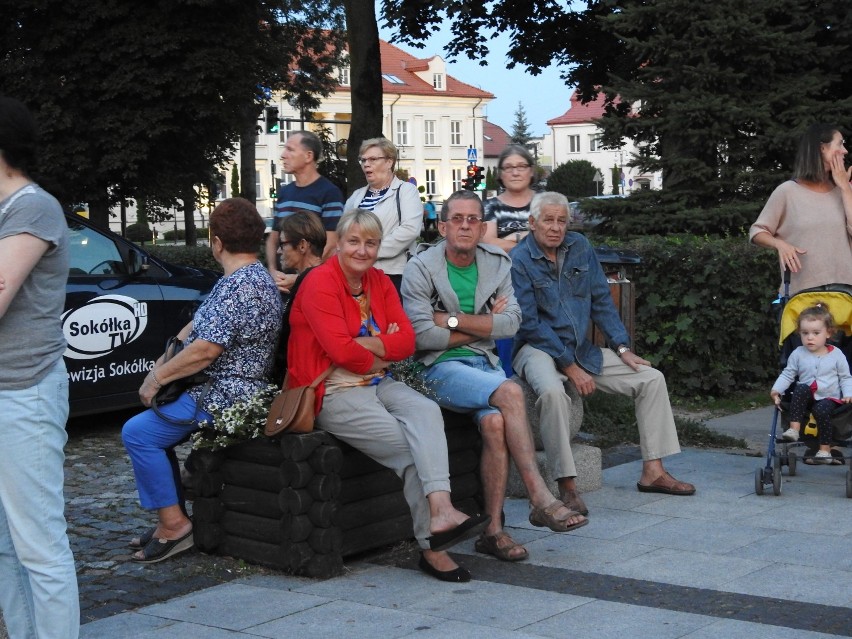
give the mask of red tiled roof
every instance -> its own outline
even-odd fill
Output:
[[[547,121],[546,124],[550,126],[568,124],[590,123],[599,118],[604,114],[605,95],[599,93],[595,100],[586,104],[581,103],[575,91],[572,94],[570,100],[570,108],[561,116]]]
[[[382,77],[383,92],[387,94],[422,95],[434,95],[491,99],[495,97],[492,93],[482,90],[458,80],[448,74],[445,75],[445,90],[439,91],[434,88],[431,83],[420,78],[414,72],[427,70],[429,62],[432,58],[418,59],[384,40],[380,40],[381,71],[383,75],[393,75],[400,79],[404,84],[393,83]],[[351,90],[350,86],[339,86],[338,90]]]
[[[510,142],[510,136],[503,128],[484,119],[483,124],[484,147],[483,152],[484,157],[498,157],[501,152]]]

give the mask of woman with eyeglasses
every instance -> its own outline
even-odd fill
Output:
[[[506,147],[501,153],[498,159],[498,182],[505,190],[498,196],[487,200],[484,205],[486,226],[483,242],[498,246],[508,253],[528,234],[528,223],[531,201],[536,192],[531,186],[535,183],[536,171],[535,161],[527,149],[520,145],[513,144]]]
[[[289,215],[281,220],[278,248],[277,252],[281,270],[286,273],[295,275],[296,279],[287,293],[281,293],[284,302],[282,320],[271,378],[276,385],[280,386],[286,373],[287,345],[290,332],[289,320],[294,298],[305,278],[312,269],[321,264],[327,240],[327,235],[320,218],[310,211],[300,210]]]
[[[535,180],[536,167],[534,159],[526,148],[520,145],[513,144],[506,147],[498,157],[498,181],[505,190],[498,196],[487,200],[484,205],[485,232],[482,241],[499,247],[508,253],[527,235],[531,201],[536,192],[531,188]],[[496,348],[503,368],[508,378],[512,376],[512,354],[513,338],[496,340]]]
[[[377,261],[375,266],[386,273],[399,291],[403,271],[407,261],[408,252],[421,232],[423,221],[423,207],[418,190],[413,184],[401,180],[393,174],[398,156],[396,147],[386,138],[370,138],[362,143],[359,152],[359,161],[368,184],[354,192],[345,203],[344,210],[359,209],[372,211],[379,219],[384,230]]]

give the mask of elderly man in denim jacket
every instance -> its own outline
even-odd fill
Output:
[[[566,505],[579,512],[589,512],[576,490],[576,471],[570,444],[573,429],[575,433],[581,425],[569,423],[571,401],[565,391],[565,384],[571,382],[584,397],[597,390],[634,397],[643,463],[642,473],[637,485],[638,491],[682,495],[693,495],[696,487],[677,480],[665,471],[661,458],[680,451],[664,375],[630,350],[628,334],[613,303],[607,281],[591,245],[583,235],[567,231],[569,212],[567,199],[559,193],[537,193],[532,202],[529,222],[531,233],[511,252],[513,286],[522,311],[522,322],[514,342],[513,363],[515,371],[526,380],[539,396],[540,424],[549,469],[559,485],[560,497]],[[605,336],[612,349],[601,349],[588,339],[592,321]]]

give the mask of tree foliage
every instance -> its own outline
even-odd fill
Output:
[[[791,171],[797,138],[814,121],[832,121],[848,131],[852,126],[851,67],[841,62],[852,58],[852,4],[845,0],[756,0],[746,3],[729,0],[700,4],[689,0],[590,0],[572,10],[556,0],[529,0],[523,3],[496,0],[474,3],[464,0],[384,0],[383,12],[388,24],[398,26],[398,39],[415,45],[443,22],[449,19],[455,36],[448,47],[448,58],[459,55],[483,58],[490,35],[507,32],[512,38],[508,58],[534,74],[552,64],[560,67],[566,83],[576,87],[581,100],[590,100],[603,93],[609,105],[601,124],[606,145],[616,145],[624,138],[633,140],[640,150],[630,163],[648,171],[662,170],[664,191],[652,195],[663,226],[689,231],[707,208],[743,209],[744,203],[762,200]],[[714,232],[725,232],[725,218],[738,223],[738,213],[714,217]],[[687,209],[693,216],[679,214]]]
[[[556,167],[548,178],[547,185],[548,190],[559,192],[571,199],[598,195],[594,179],[597,169],[592,163],[586,160],[571,160]]]
[[[310,95],[332,86],[326,71],[337,62],[340,48],[340,16],[335,0],[293,3],[288,0],[155,0],[139,3],[101,2],[94,0],[0,0],[4,19],[0,27],[0,91],[23,100],[33,110],[42,131],[42,174],[47,174],[64,203],[89,201],[93,220],[106,225],[108,207],[123,198],[146,197],[174,204],[177,199],[195,199],[193,185],[207,182],[215,167],[227,161],[247,118],[257,118],[259,85],[286,90],[293,101],[310,101]],[[320,27],[338,27],[331,33]]]

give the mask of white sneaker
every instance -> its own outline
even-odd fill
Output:
[[[781,439],[785,441],[789,441],[794,442],[798,441],[799,437],[799,431],[792,428],[789,428],[782,434]]]
[[[816,452],[814,458],[815,462],[819,464],[833,464],[833,457],[830,452],[821,450]]]

